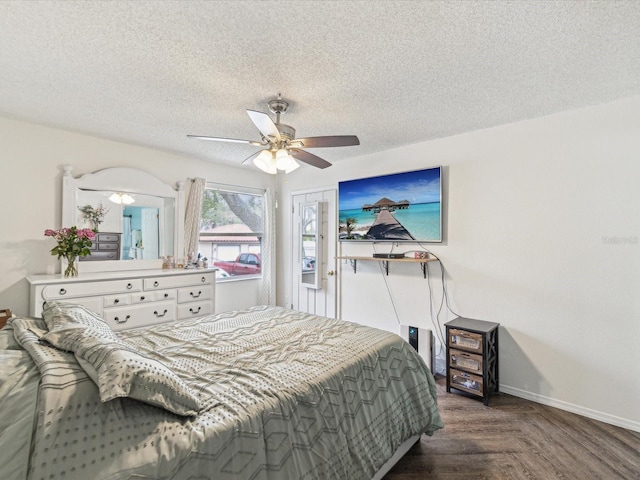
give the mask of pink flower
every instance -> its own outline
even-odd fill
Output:
[[[86,238],[91,240],[95,239],[95,233],[93,230],[89,229],[81,229],[77,231],[77,233],[78,237],[82,238]]]
[[[73,257],[91,255],[90,248],[95,238],[95,232],[90,229],[78,229],[74,226],[69,228],[65,227],[57,230],[50,229],[46,229],[44,234],[48,237],[53,237],[57,242],[57,246],[51,249],[51,253],[59,258],[64,257]]]

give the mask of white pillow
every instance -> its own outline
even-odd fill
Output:
[[[83,306],[61,302],[47,302],[44,307],[42,314],[44,320],[48,328],[49,332],[43,336],[43,339],[54,346],[67,351],[73,351],[77,336],[82,334],[87,328],[91,328],[96,336],[100,336],[106,340],[118,341],[118,338],[108,325],[96,314]]]
[[[102,403],[120,397],[128,397],[163,408],[179,415],[190,416],[196,415],[201,408],[200,402],[188,385],[171,370],[160,362],[146,357],[118,338],[102,319],[84,307],[71,304],[52,302],[42,312],[49,331],[40,338],[58,348],[73,352],[81,366],[98,386]]]

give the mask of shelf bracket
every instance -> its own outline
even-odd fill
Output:
[[[383,261],[383,266],[385,270],[387,277],[389,274],[389,262],[387,261]]]
[[[426,280],[427,264],[426,262],[421,262],[420,264],[422,271],[423,275],[423,279],[424,277]]]
[[[354,274],[356,273],[357,267],[357,260],[355,259],[349,259],[351,265],[353,269]]]

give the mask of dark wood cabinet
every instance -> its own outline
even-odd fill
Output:
[[[469,393],[482,398],[485,405],[489,404],[489,394],[499,392],[498,323],[459,317],[446,323],[447,347],[447,369],[446,390],[450,393],[452,388]]]
[[[80,261],[93,261],[116,260],[120,260],[121,254],[121,233],[115,233],[97,232],[91,248],[91,255],[80,257]]]

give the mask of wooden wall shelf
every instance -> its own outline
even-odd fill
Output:
[[[437,261],[439,260],[435,257],[423,258],[412,258],[408,257],[402,258],[379,258],[360,256],[340,256],[335,259],[340,259],[349,260],[353,268],[355,274],[357,270],[357,261],[374,261],[381,262],[385,269],[386,274],[389,275],[389,263],[392,262],[415,263],[419,263],[424,277],[426,280],[426,264],[430,262]]]

